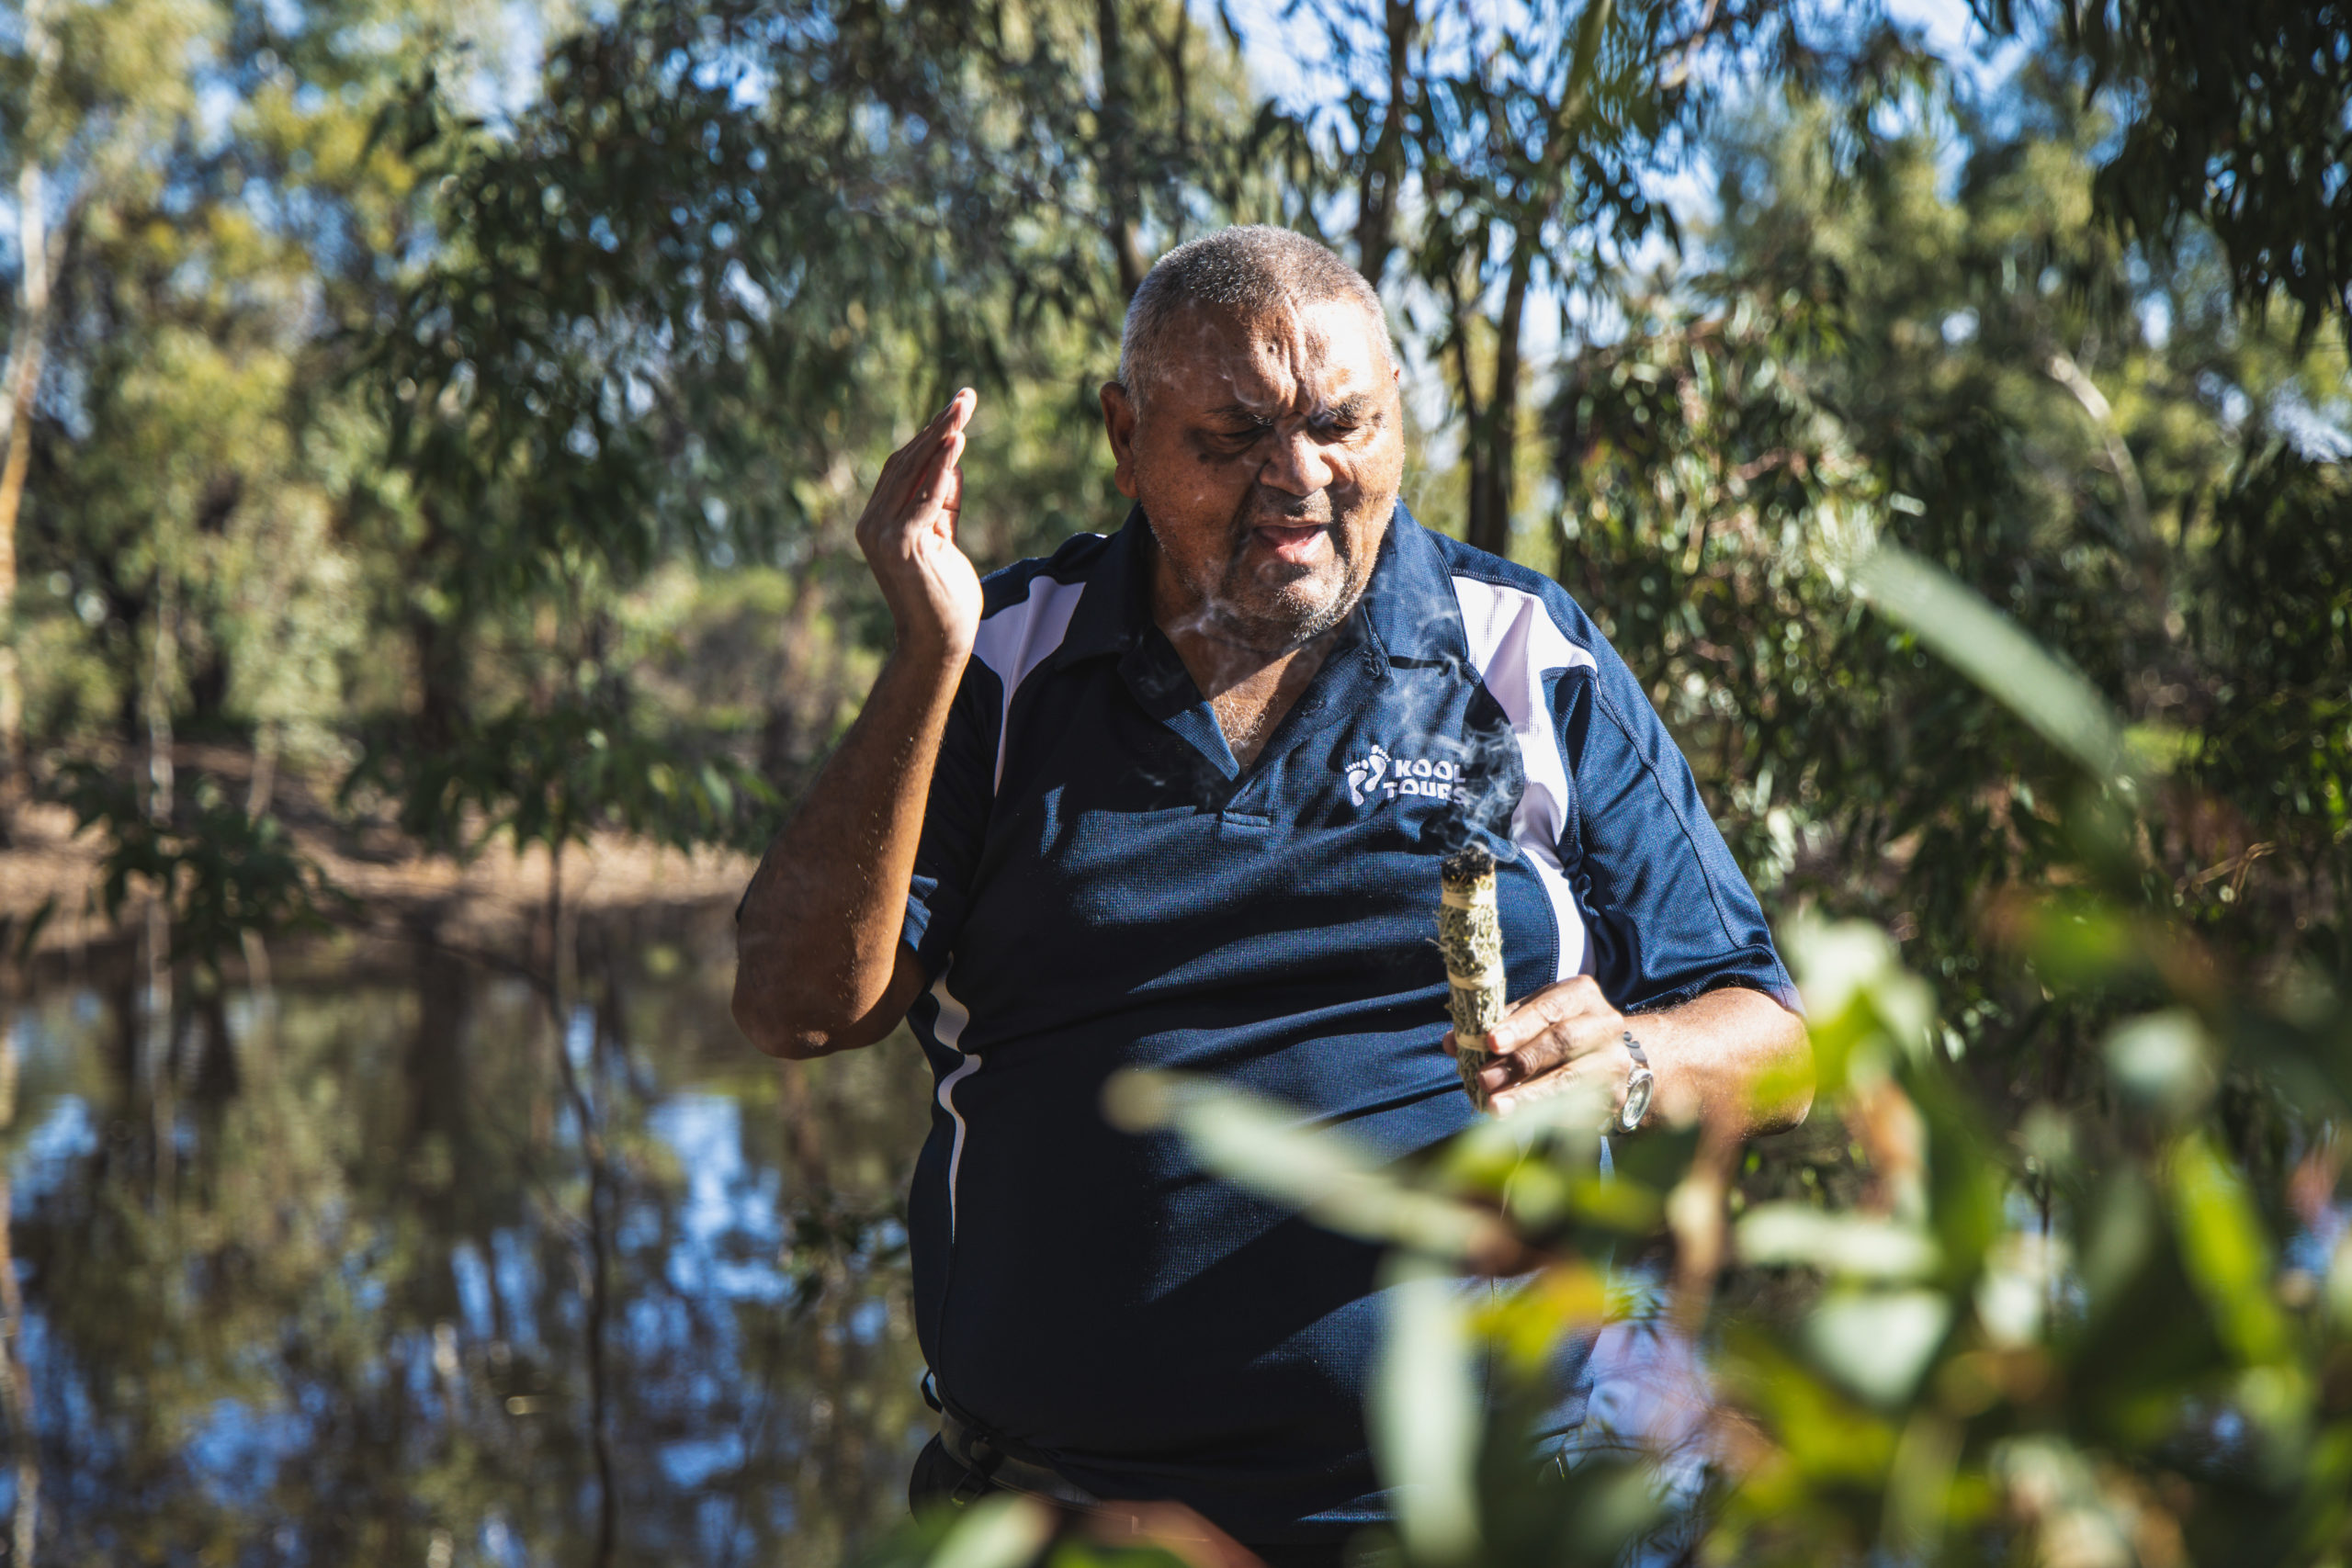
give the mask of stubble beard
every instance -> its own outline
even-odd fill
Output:
[[[1279,517],[1292,526],[1320,522],[1332,547],[1331,560],[1319,566],[1292,566],[1276,560],[1252,571],[1242,560],[1255,525],[1279,520],[1261,506],[1246,503],[1235,518],[1227,564],[1216,584],[1202,597],[1201,629],[1215,639],[1261,656],[1274,657],[1313,642],[1342,624],[1352,612],[1365,586],[1350,530],[1325,496],[1320,508],[1306,507],[1283,513]],[[1337,573],[1328,592],[1317,592],[1329,579],[1326,572]]]

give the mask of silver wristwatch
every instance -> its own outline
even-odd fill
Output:
[[[1643,1047],[1628,1030],[1621,1036],[1635,1065],[1627,1081],[1624,1101],[1616,1118],[1615,1131],[1629,1134],[1638,1130],[1649,1109],[1655,1092],[1656,1081]]]

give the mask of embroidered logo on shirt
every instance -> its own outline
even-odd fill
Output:
[[[1401,795],[1448,800],[1460,807],[1468,805],[1468,792],[1461,786],[1467,774],[1450,760],[1396,759],[1382,746],[1375,744],[1365,758],[1347,764],[1345,774],[1352,805],[1363,806],[1367,799],[1392,799]]]

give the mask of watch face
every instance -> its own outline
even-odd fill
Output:
[[[1655,1077],[1645,1068],[1637,1068],[1628,1081],[1625,1100],[1620,1116],[1620,1127],[1629,1133],[1636,1130],[1646,1114],[1654,1091]]]

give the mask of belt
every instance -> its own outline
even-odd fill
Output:
[[[1199,1541],[1217,1539],[1204,1531],[1204,1522],[1172,1506],[1147,1505],[1145,1511],[1104,1502],[1043,1463],[1024,1460],[1008,1452],[987,1434],[944,1407],[941,1412],[941,1442],[947,1454],[968,1472],[951,1498],[957,1505],[967,1504],[992,1488],[1031,1496],[1087,1514],[1096,1528],[1151,1536],[1162,1540]]]
[[[1082,1509],[1097,1509],[1102,1500],[1070,1483],[1046,1465],[1028,1461],[1006,1452],[987,1436],[966,1423],[951,1412],[942,1411],[941,1438],[947,1454],[967,1470],[970,1478],[979,1483],[973,1494],[991,1486]]]

